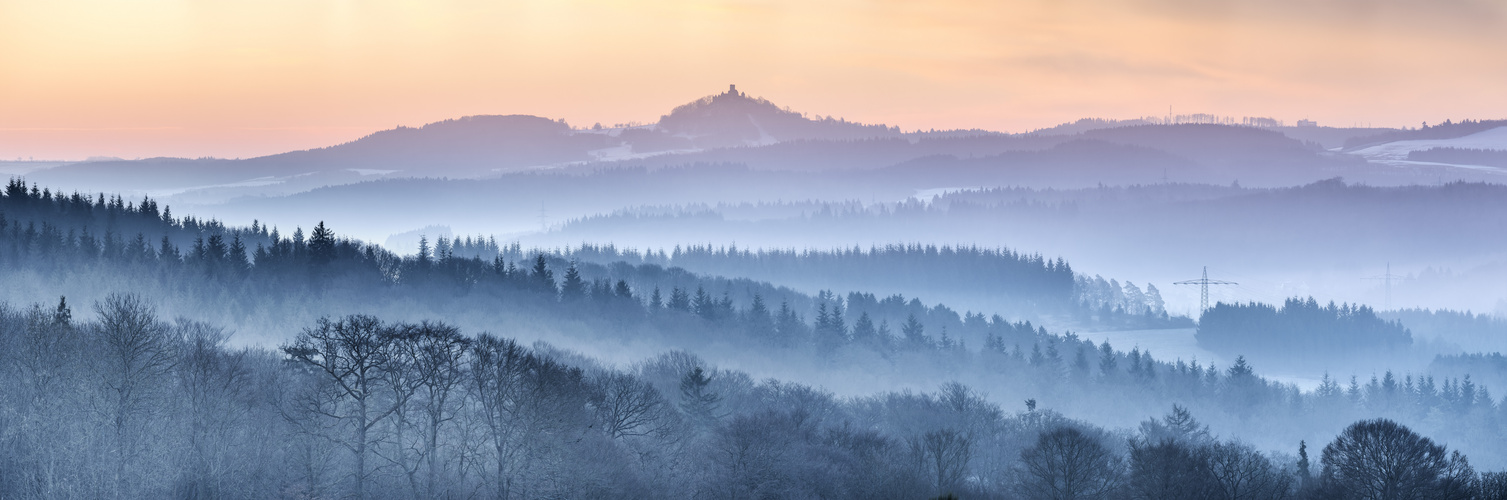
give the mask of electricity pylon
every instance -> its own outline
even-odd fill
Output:
[[[1382,280],[1385,284],[1385,295],[1384,310],[1391,310],[1390,304],[1391,296],[1391,284],[1394,279],[1401,280],[1406,278],[1400,275],[1395,275],[1390,272],[1390,264],[1388,261],[1386,269],[1386,273],[1383,275],[1364,278],[1362,279],[1371,280]]]
[[[1200,315],[1209,309],[1208,302],[1208,285],[1238,285],[1238,283],[1228,281],[1210,280],[1207,273],[1207,267],[1204,265],[1202,277],[1196,280],[1189,280],[1174,282],[1175,285],[1200,285],[1201,293],[1201,304]]]

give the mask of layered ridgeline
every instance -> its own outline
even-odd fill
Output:
[[[590,416],[611,404],[596,398],[605,385],[573,386],[568,375],[519,374],[540,411],[557,406],[577,416],[552,420],[530,413],[515,418],[573,425],[526,434],[547,441],[528,449],[504,434],[485,436],[486,418],[448,424],[446,443],[485,443],[479,447],[437,446],[438,481],[492,494],[511,485],[516,496],[593,496],[593,491],[563,489],[575,484],[633,485],[679,484],[673,495],[689,496],[700,488],[756,488],[738,479],[771,471],[725,464],[718,453],[759,445],[775,457],[835,457],[825,445],[872,443],[857,459],[910,463],[912,477],[883,467],[872,476],[837,470],[802,485],[873,484],[865,477],[891,477],[901,483],[885,490],[912,497],[951,491],[1009,491],[1022,450],[1045,428],[1025,426],[1041,409],[1006,418],[1000,402],[1026,401],[1098,425],[1127,429],[1175,404],[1186,406],[1215,432],[1268,451],[1291,452],[1299,441],[1326,442],[1354,419],[1387,416],[1450,443],[1487,468],[1503,464],[1502,408],[1484,386],[1439,393],[1395,380],[1426,380],[1423,374],[1388,374],[1389,383],[1342,385],[1330,378],[1313,392],[1262,378],[1242,358],[1222,367],[1190,360],[1162,360],[1133,345],[1128,351],[1026,323],[922,305],[919,301],[808,295],[750,280],[726,280],[653,264],[571,262],[541,253],[521,260],[461,258],[450,241],[414,256],[397,256],[323,228],[289,237],[257,225],[245,228],[170,216],[153,202],[56,195],[12,182],[0,202],[6,220],[0,234],[0,263],[10,304],[43,303],[7,313],[5,342],[26,342],[4,353],[72,353],[41,367],[48,356],[20,356],[5,364],[29,392],[5,398],[6,404],[47,404],[53,413],[26,406],[15,413],[43,416],[6,434],[19,468],[66,462],[77,478],[27,474],[27,488],[85,488],[76,497],[118,490],[121,496],[154,496],[170,487],[200,488],[197,478],[178,478],[179,443],[203,443],[169,418],[188,418],[133,399],[102,406],[87,398],[121,394],[106,353],[119,331],[158,335],[152,367],[151,397],[176,398],[185,339],[200,335],[221,346],[216,328],[234,329],[229,342],[246,348],[213,347],[209,356],[246,357],[263,376],[292,377],[254,384],[262,406],[207,406],[203,418],[239,418],[226,430],[260,456],[223,458],[225,464],[279,464],[284,469],[216,469],[244,482],[267,478],[288,491],[354,492],[353,477],[380,478],[364,491],[409,492],[428,481],[411,446],[381,448],[420,437],[421,410],[378,412],[358,427],[344,410],[361,399],[418,405],[405,388],[423,379],[394,368],[362,393],[319,393],[340,384],[319,377],[318,353],[300,347],[372,338],[381,352],[429,352],[395,340],[453,324],[470,343],[550,342],[535,349],[510,351],[516,368],[551,362],[568,366],[645,367],[676,347],[696,354],[648,378],[667,402],[664,418],[703,421],[699,431],[671,434],[638,448],[606,433],[608,417]],[[118,427],[79,423],[31,433],[57,415],[80,414],[122,422]],[[589,466],[578,457],[622,456],[622,469]],[[457,396],[458,411],[485,413],[488,402]],[[466,361],[473,371],[467,391],[499,382],[495,376],[475,377],[476,361]],[[528,450],[590,454],[531,461]],[[80,381],[51,384],[56,373],[76,374]],[[565,482],[563,478],[614,477],[619,481]],[[937,395],[920,395],[950,381],[961,382]],[[306,421],[286,401],[329,406],[304,406]],[[977,411],[985,416],[963,422],[949,419]],[[871,497],[869,489],[827,496]],[[71,391],[68,397],[38,397],[51,391]],[[353,440],[336,431],[371,432]],[[1293,463],[1285,456],[1273,455],[1277,467]],[[209,446],[206,453],[232,453],[225,447]],[[102,447],[48,447],[63,442]],[[184,382],[182,387],[224,387]],[[346,318],[362,312],[378,319]]]
[[[1507,473],[1479,472],[1467,457],[1388,418],[1342,423],[1331,414],[1356,412],[1339,392],[1314,396],[1312,409],[1333,419],[1279,453],[1266,452],[1223,430],[1202,423],[1196,411],[1177,405],[1128,429],[1110,430],[1025,400],[1022,410],[1010,411],[964,385],[845,398],[811,387],[720,368],[680,350],[618,368],[541,343],[529,347],[507,337],[463,331],[441,322],[396,323],[359,315],[319,320],[276,349],[227,347],[224,329],[192,320],[166,321],[139,295],[111,295],[78,314],[67,303],[18,309],[0,305],[0,407],[9,415],[0,431],[0,496],[27,498],[688,498],[693,497],[878,499],[946,498],[1392,498],[1496,499],[1507,493]],[[1266,383],[1238,363],[1226,373],[1165,372],[1190,397],[1218,397],[1233,409],[1265,409]],[[1491,415],[1452,409],[1429,416],[1491,428]],[[1094,385],[1133,391],[1146,380],[1128,381],[1106,371]],[[1365,393],[1366,404],[1413,404],[1411,397],[1378,392]],[[1140,364],[1135,377],[1157,377]],[[1303,412],[1299,404],[1274,413]]]
[[[742,277],[785,285],[798,289],[850,288],[894,294],[884,300],[905,302],[901,291],[931,297],[968,293],[995,312],[1064,326],[1103,329],[1191,328],[1191,318],[1169,315],[1157,287],[1148,283],[1144,289],[1134,283],[1078,274],[1063,258],[1050,259],[1038,254],[1024,254],[1005,248],[938,245],[892,245],[826,250],[739,249],[735,246],[715,247],[708,245],[676,246],[673,250],[640,252],[611,245],[582,245],[564,248],[564,254],[577,260],[602,263],[625,262],[670,265],[705,274]],[[866,300],[850,296],[850,302],[861,303]],[[971,322],[974,313],[968,313],[964,323]],[[873,302],[873,293],[864,295]]]
[[[1368,306],[1330,303],[1323,306],[1311,297],[1305,300],[1296,298],[1288,299],[1280,307],[1259,303],[1231,304],[1219,303],[1202,314],[1198,324],[1197,340],[1200,345],[1219,353],[1243,353],[1271,365],[1290,369],[1302,366],[1321,365],[1338,368],[1337,360],[1361,358],[1394,357],[1413,346],[1412,333],[1398,321],[1382,319]]]
[[[624,168],[655,170],[687,166],[734,165],[750,169],[759,181],[745,185],[729,178],[698,183],[702,191],[738,185],[742,200],[754,196],[759,202],[791,198],[790,190],[814,180],[788,181],[793,172],[823,174],[817,196],[826,200],[888,198],[888,193],[966,186],[1023,186],[1065,188],[1153,183],[1160,181],[1286,186],[1337,176],[1357,181],[1393,185],[1453,180],[1500,180],[1499,172],[1445,165],[1384,165],[1370,152],[1342,153],[1325,149],[1362,135],[1400,130],[1283,127],[1271,120],[1207,123],[1090,120],[1054,130],[1015,135],[983,130],[911,131],[802,113],[733,89],[678,106],[651,124],[571,125],[557,119],[522,115],[479,115],[378,131],[342,144],[246,159],[158,158],[75,162],[36,170],[27,174],[41,182],[85,189],[164,194],[175,206],[229,204],[227,210],[260,212],[261,219],[291,220],[299,214],[299,199],[317,198],[328,208],[339,198],[360,197],[360,206],[386,218],[420,213],[433,224],[455,206],[479,211],[516,201],[498,194],[513,185],[542,182],[539,177],[515,174],[547,173],[591,185],[593,173]],[[649,203],[692,203],[695,190],[681,190],[673,199],[655,191],[609,209]],[[441,179],[447,200],[418,197],[413,204],[387,193],[427,189]],[[554,210],[593,206],[589,195],[550,206]],[[353,231],[360,219],[331,214],[324,219]],[[537,212],[538,204],[523,207],[523,213]],[[633,199],[633,189],[613,196]],[[1377,140],[1406,140],[1407,134]],[[597,212],[564,213],[572,218]],[[504,232],[494,224],[487,232]]]
[[[1179,297],[1169,283],[1199,276],[1201,266],[1242,285],[1215,299],[1280,303],[1294,292],[1280,285],[1289,280],[1306,282],[1308,294],[1379,306],[1385,303],[1387,287],[1380,281],[1358,279],[1383,274],[1387,267],[1410,278],[1391,287],[1395,304],[1491,311],[1507,269],[1500,250],[1507,246],[1507,232],[1481,229],[1507,225],[1507,185],[1480,183],[1379,187],[1332,179],[1302,186],[1271,188],[1203,184],[1163,183],[1071,189],[1004,187],[931,191],[903,201],[873,203],[865,201],[654,205],[573,220],[547,233],[520,235],[526,246],[557,246],[589,241],[612,241],[620,247],[657,248],[665,241],[735,242],[743,248],[880,247],[889,242],[948,242],[992,248],[1013,244],[1062,256],[1076,269],[1116,269],[1121,283],[1128,278],[1144,291],[1147,282],[1156,284],[1173,313],[1195,314],[1196,289]],[[966,310],[982,308],[973,298],[988,295],[993,284],[981,280],[926,296]],[[1507,350],[1507,337],[1463,339],[1437,330],[1414,332],[1423,337],[1442,337],[1469,350]]]
[[[1410,140],[1427,140],[1450,139],[1468,136],[1477,133],[1507,126],[1507,120],[1467,120],[1456,122],[1449,120],[1430,126],[1425,123],[1421,128],[1400,130],[1387,130],[1374,134],[1360,135],[1346,139],[1343,146],[1347,149],[1353,149],[1391,142]]]

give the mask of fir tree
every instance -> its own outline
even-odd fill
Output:
[[[921,324],[914,314],[908,316],[906,323],[901,327],[902,335],[908,347],[915,349],[927,347],[930,343],[924,332],[924,325]]]
[[[66,302],[66,297],[60,296],[60,300],[53,314],[53,323],[59,325],[70,325],[72,316],[70,309]]]
[[[418,252],[416,257],[416,261],[420,267],[427,267],[431,262],[431,250],[426,236],[421,235],[418,246]]]
[[[668,304],[668,308],[676,311],[687,312],[691,311],[691,302],[689,296],[685,290],[677,286],[672,288],[671,296]]]
[[[777,315],[776,330],[776,344],[785,347],[790,347],[795,345],[805,337],[806,331],[806,326],[802,318],[789,306],[788,301],[782,301],[781,306]]]
[[[1107,379],[1112,378],[1117,371],[1118,362],[1117,355],[1106,339],[1100,346],[1100,358],[1099,363],[1100,375],[1102,379]]]
[[[1305,440],[1300,440],[1300,446],[1298,456],[1297,467],[1298,485],[1300,489],[1307,487],[1310,483],[1311,478],[1310,467],[1310,463]]]
[[[710,295],[706,293],[703,287],[698,286],[694,297],[691,304],[692,311],[697,315],[706,320],[712,320],[716,319],[716,305]]]
[[[755,339],[769,339],[775,335],[775,324],[770,312],[764,302],[761,295],[755,293],[752,304],[745,314],[748,334]]]
[[[227,251],[227,256],[228,268],[238,277],[244,277],[251,267],[251,263],[247,261],[247,249],[238,234],[233,235],[231,244]]]
[[[871,318],[867,312],[862,312],[856,321],[853,328],[853,340],[858,343],[872,345],[877,342],[878,333],[874,324]]]
[[[574,301],[583,298],[585,294],[585,285],[581,278],[575,262],[571,262],[561,283],[560,289],[561,299],[565,301]]]
[[[711,376],[698,366],[683,376],[680,384],[681,398],[680,406],[683,412],[697,424],[709,425],[719,418],[718,411],[720,407],[721,397],[710,390]]]
[[[326,265],[336,258],[336,244],[333,232],[326,227],[323,221],[320,221],[314,229],[310,236],[309,245],[310,262],[317,266],[321,266]]]
[[[539,290],[551,293],[556,293],[557,289],[552,270],[548,269],[545,258],[542,253],[537,255],[535,263],[532,270],[531,277],[535,285]]]
[[[157,256],[160,261],[166,263],[176,263],[180,258],[177,248],[171,242],[168,236],[164,235],[161,240]]]

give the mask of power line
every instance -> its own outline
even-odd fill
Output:
[[[1391,310],[1391,285],[1393,279],[1401,280],[1406,278],[1400,275],[1395,275],[1390,272],[1390,263],[1388,262],[1386,267],[1386,271],[1385,275],[1361,278],[1367,280],[1380,280],[1385,282],[1385,295],[1384,310]]]
[[[1209,309],[1208,302],[1208,285],[1238,285],[1238,283],[1228,281],[1214,280],[1209,280],[1207,272],[1207,266],[1203,266],[1202,278],[1195,280],[1189,280],[1174,282],[1173,285],[1200,285],[1201,295],[1201,304],[1200,315]]]

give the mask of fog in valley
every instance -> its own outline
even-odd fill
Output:
[[[1080,120],[1031,132],[915,130],[802,113],[733,87],[667,111],[654,124],[586,125],[536,115],[472,116],[372,133],[345,144],[244,159],[168,158],[0,162],[0,382],[0,498],[1221,498],[1507,499],[1507,231],[1507,120],[1448,121],[1413,128],[1345,127],[1205,115]]]

